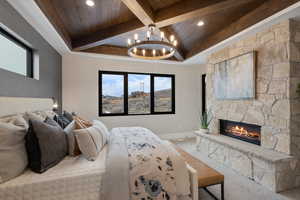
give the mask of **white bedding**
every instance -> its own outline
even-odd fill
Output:
[[[12,180],[0,185],[0,200],[100,200],[100,189],[101,179],[105,171],[105,160],[107,147],[104,147],[96,161],[90,162],[81,156],[75,157],[67,157],[57,165],[42,174],[37,174],[29,170],[28,170],[22,175]]]

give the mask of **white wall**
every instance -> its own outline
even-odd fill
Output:
[[[98,70],[104,70],[117,71],[140,72],[175,74],[176,92],[176,114],[172,115],[155,115],[102,117],[100,118],[109,128],[125,126],[142,126],[150,129],[158,134],[181,133],[198,129],[199,114],[201,109],[201,71],[204,67],[200,65],[182,65],[150,63],[126,61],[112,60],[87,56],[77,55],[65,55],[63,58],[63,109],[76,112],[82,116],[91,120],[98,118]]]

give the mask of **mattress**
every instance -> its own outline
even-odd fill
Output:
[[[88,161],[81,156],[73,157],[68,156],[62,161],[59,164],[42,174],[38,174],[31,171],[27,170],[20,176],[0,185],[0,200],[100,200],[100,191],[101,179],[105,171],[105,164],[107,147],[104,147],[96,160],[92,162]]]

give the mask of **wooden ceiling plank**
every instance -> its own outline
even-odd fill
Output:
[[[177,50],[174,55],[174,57],[176,57],[179,61],[183,61],[185,59],[183,55],[184,55],[184,51],[181,47],[182,44],[180,39],[179,37],[173,29],[169,26],[170,27],[166,27],[159,29],[164,32],[166,37],[165,38],[168,42],[171,35],[175,35],[174,36],[178,42]]]
[[[187,55],[187,59],[206,49],[213,46],[222,41],[223,41],[249,27],[259,22],[264,19],[265,19],[295,3],[299,2],[300,0],[268,0],[260,6],[242,17],[236,21],[232,23],[226,28],[220,31],[206,39],[201,41],[195,42],[196,44]]]
[[[47,18],[54,27],[55,29],[65,42],[69,49],[71,50],[72,48],[72,41],[70,35],[67,30],[62,21],[58,16],[59,16],[54,7],[52,7],[52,4],[48,3],[47,4],[42,0],[35,0],[35,1],[38,6],[46,16]]]
[[[103,30],[98,31],[89,35],[85,36],[80,39],[74,40],[72,44],[73,48],[73,50],[84,50],[98,46],[107,43],[111,38],[118,37],[123,34],[127,34],[131,32],[135,32],[144,28],[144,24],[143,24],[137,19],[133,20],[131,20],[131,21],[116,25]]]
[[[147,26],[154,23],[154,14],[148,2],[144,0],[121,0],[142,23],[146,26]]]
[[[103,54],[115,55],[122,56],[128,56],[127,52],[127,48],[123,47],[108,45],[102,45],[100,46],[99,46],[84,50],[82,52],[92,53]]]
[[[156,14],[155,17],[155,23],[157,27],[164,27],[184,21],[194,18],[198,17],[200,18],[207,15],[213,14],[222,10],[228,9],[243,4],[253,1],[254,0],[215,0],[203,1],[199,2],[199,0],[191,0],[187,1],[181,1],[167,8],[159,10]]]

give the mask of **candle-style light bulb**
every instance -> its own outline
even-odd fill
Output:
[[[144,48],[142,51],[143,56],[145,56],[146,50]]]
[[[164,47],[162,50],[163,54],[167,53],[166,52],[166,49]]]
[[[150,31],[147,31],[147,39],[149,40],[151,35]]]
[[[133,50],[134,53],[137,53],[137,49],[136,46]]]
[[[136,34],[138,33],[134,34],[134,39],[137,40],[138,40],[138,34]]]
[[[164,32],[160,32],[161,39],[163,40],[164,38],[165,37]]]
[[[174,46],[177,46],[178,43],[176,39],[173,43]]]
[[[156,50],[154,48],[152,52],[153,56],[157,55],[156,54]]]
[[[170,37],[170,41],[173,42],[175,38],[174,35],[171,35]]]
[[[131,39],[128,39],[127,41],[128,45],[131,45]]]

